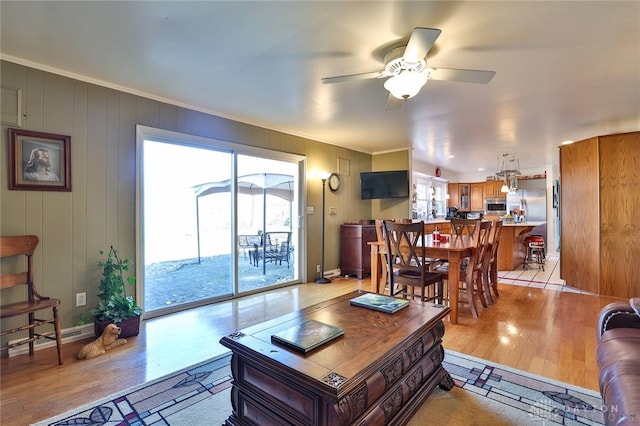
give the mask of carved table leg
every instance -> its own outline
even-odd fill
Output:
[[[450,391],[454,386],[454,382],[452,378],[449,373],[445,371],[445,374],[441,381],[440,380],[439,387],[442,389],[446,391]]]

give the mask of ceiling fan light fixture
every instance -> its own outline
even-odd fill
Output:
[[[395,97],[402,100],[408,99],[416,95],[428,80],[428,73],[419,72],[408,70],[402,70],[399,74],[392,77],[385,81],[384,88],[390,92]]]

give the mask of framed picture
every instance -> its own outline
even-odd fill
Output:
[[[9,128],[9,190],[63,191],[71,191],[71,165],[70,136],[60,135],[41,132]]]

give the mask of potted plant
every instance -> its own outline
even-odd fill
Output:
[[[126,294],[126,285],[135,285],[136,277],[128,276],[125,281],[124,273],[128,272],[130,264],[129,260],[120,258],[112,245],[106,259],[97,263],[103,270],[98,292],[99,303],[97,307],[90,312],[94,317],[96,336],[100,336],[105,327],[111,323],[115,323],[122,329],[121,337],[128,337],[138,335],[142,311],[133,297]],[[99,254],[105,254],[101,250]]]

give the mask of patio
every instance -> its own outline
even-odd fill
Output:
[[[200,264],[196,258],[154,263],[145,267],[145,310],[149,311],[192,301],[230,294],[233,280],[230,255],[220,255],[208,257],[202,257]],[[267,263],[263,274],[263,265],[262,260],[258,267],[251,265],[248,256],[246,260],[241,253],[238,261],[239,291],[249,291],[292,280],[294,276],[293,264],[285,264]]]

